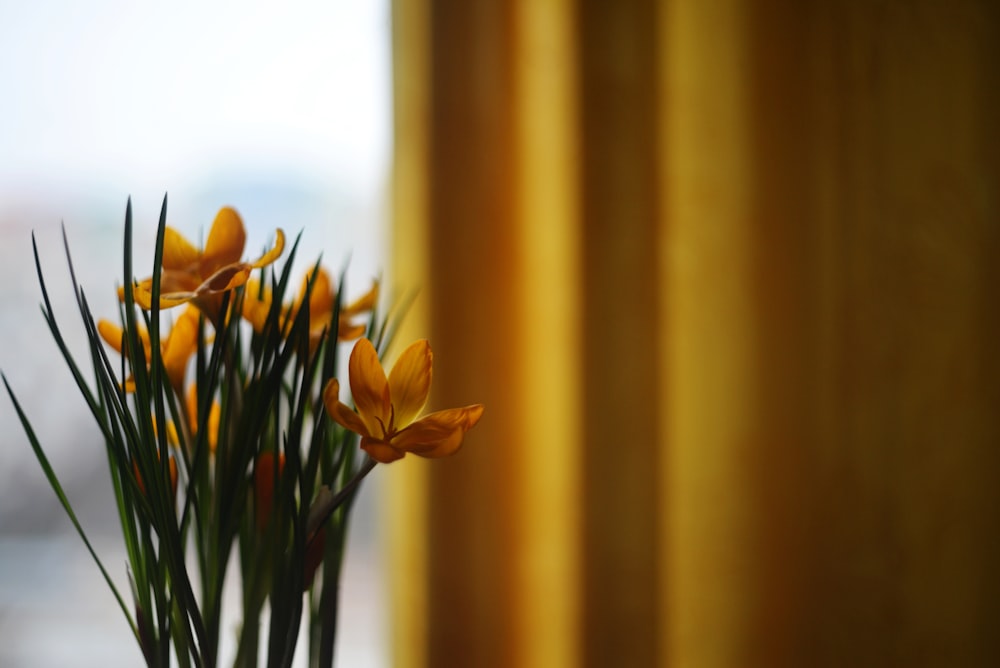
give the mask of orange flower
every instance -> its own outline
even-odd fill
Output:
[[[274,467],[275,457],[272,451],[264,451],[259,454],[256,460],[253,476],[255,516],[256,528],[262,532],[266,530],[273,513],[273,498],[276,480],[280,483],[285,463],[285,454],[278,453],[278,469],[276,474]],[[306,538],[306,548],[303,558],[303,591],[311,587],[317,570],[323,559],[325,543],[325,530],[321,526],[317,531]]]
[[[161,354],[164,367],[172,385],[178,393],[183,388],[188,362],[192,354],[197,350],[199,313],[193,306],[187,308],[175,321],[168,334],[161,342]],[[101,319],[97,324],[98,332],[108,345],[122,354],[123,331],[121,327],[109,321]],[[151,343],[147,331],[140,327],[137,334],[142,342],[147,364],[151,357]],[[134,379],[130,377],[125,382],[126,391],[134,391]]]
[[[160,289],[160,308],[168,308],[187,302],[193,302],[215,322],[219,320],[222,294],[246,283],[253,269],[263,267],[275,261],[284,250],[284,233],[277,228],[275,246],[254,262],[241,261],[247,234],[239,214],[232,207],[224,207],[218,213],[209,232],[204,250],[199,251],[177,231],[170,227],[165,228]],[[148,278],[134,285],[134,302],[149,310],[152,302],[152,279]],[[124,289],[119,289],[120,296],[124,297]]]
[[[315,278],[308,302],[310,322],[310,343],[315,346],[324,332],[330,328],[337,295],[328,273],[318,266],[315,270]],[[366,328],[364,324],[355,324],[352,319],[374,308],[378,294],[378,284],[376,283],[365,295],[350,304],[341,306],[338,321],[338,338],[343,341],[353,340],[363,335]],[[262,289],[256,281],[248,281],[243,303],[243,315],[258,333],[262,331],[272,304],[272,294],[269,288]],[[281,327],[284,329],[289,321],[294,319],[305,301],[305,297],[311,275],[304,277],[299,293],[292,304],[283,308]]]
[[[102,319],[97,322],[97,329],[99,334],[110,347],[120,354],[123,354],[123,328],[108,320]],[[152,354],[152,348],[148,333],[144,328],[138,327],[138,337],[143,346],[144,352],[144,358],[148,363]],[[134,378],[131,374],[125,381],[124,385],[127,392],[134,392],[135,388],[135,383]]]
[[[464,434],[478,422],[484,410],[481,404],[435,412],[416,420],[427,400],[432,376],[432,353],[427,340],[416,341],[404,351],[387,378],[371,341],[363,338],[354,346],[349,363],[349,379],[357,413],[339,400],[339,382],[332,378],[324,388],[324,401],[328,414],[343,427],[361,435],[361,446],[375,461],[389,463],[411,453],[424,457],[440,457],[452,454],[461,447]]]

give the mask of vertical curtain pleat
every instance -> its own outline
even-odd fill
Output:
[[[509,287],[517,296],[516,336],[523,341],[518,358],[510,361],[518,368],[517,413],[521,431],[516,439],[505,446],[514,463],[511,483],[515,492],[512,546],[505,556],[512,561],[514,607],[511,643],[514,649],[514,665],[530,668],[579,665],[581,660],[578,632],[583,593],[580,587],[580,526],[583,516],[580,456],[584,435],[582,399],[587,377],[580,334],[586,297],[580,292],[583,278],[578,229],[579,129],[576,73],[576,34],[572,2],[565,0],[539,3],[532,0],[515,2],[513,25],[515,155],[513,220],[520,271]]]
[[[429,193],[428,136],[430,105],[429,3],[423,0],[393,3],[392,32],[393,114],[394,131],[391,210],[393,223],[389,250],[392,260],[388,277],[390,294],[407,307],[398,338],[405,342],[429,335],[429,306],[427,298],[429,267]],[[406,467],[386,467],[387,523],[381,538],[390,548],[385,560],[388,567],[385,582],[391,594],[388,619],[395,648],[394,663],[402,668],[424,666],[428,645],[428,544],[426,539],[428,522],[427,468],[408,462]]]
[[[660,635],[669,642],[666,660],[644,664],[704,667],[743,665],[744,648],[752,641],[756,556],[747,544],[755,537],[754,523],[759,521],[749,495],[749,470],[760,457],[751,441],[755,406],[753,289],[748,280],[755,234],[749,214],[751,162],[747,107],[749,93],[744,74],[747,58],[744,7],[736,0],[706,3],[678,2],[665,4],[660,24],[664,70],[659,81],[663,101],[661,155],[665,167],[661,187],[665,199],[661,244],[664,267],[661,276],[665,361],[662,366],[669,403],[662,408],[666,434],[662,446],[669,456],[661,480],[665,495],[661,540],[669,551],[661,564],[667,614]]]
[[[428,158],[429,202],[427,298],[430,306],[429,336],[436,350],[434,402],[443,407],[481,402],[487,406],[487,422],[464,455],[429,466],[427,544],[428,548],[427,665],[514,665],[511,638],[514,617],[512,571],[514,503],[518,481],[514,475],[523,430],[516,394],[509,390],[522,384],[516,364],[524,349],[523,320],[514,288],[523,272],[515,235],[511,21],[507,4],[451,0],[430,3],[430,100]]]
[[[661,336],[658,309],[658,237],[660,220],[658,126],[656,4],[651,1],[581,2],[577,8],[579,97],[579,223],[580,255],[584,270],[578,287],[582,295],[582,326],[578,334],[586,376],[582,390],[582,437],[577,457],[582,470],[583,492],[579,498],[583,515],[581,550],[582,628],[583,666],[652,665],[659,653],[659,582],[661,557],[658,530],[660,461],[665,455],[659,415],[666,407],[658,364]]]
[[[390,557],[396,666],[687,666],[1000,665],[995,626],[1000,616],[1000,376],[998,286],[1000,147],[1000,11],[987,1],[798,3],[787,0],[627,0],[622,2],[426,0],[394,4],[396,148],[393,251],[395,284],[421,289],[405,334],[429,337],[435,350],[434,408],[483,401],[488,410],[457,457],[429,463],[410,457],[389,467],[392,512]]]

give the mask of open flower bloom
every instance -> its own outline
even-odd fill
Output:
[[[197,308],[189,305],[174,322],[167,336],[161,339],[161,356],[164,368],[172,385],[178,393],[182,390],[189,360],[198,348],[198,337],[199,313]],[[98,331],[105,342],[120,354],[122,353],[123,331],[121,327],[109,321],[101,319],[97,325]],[[145,359],[148,363],[151,358],[151,344],[148,332],[143,328],[138,328],[138,335],[143,344]],[[134,378],[126,379],[125,386],[127,391],[134,391]]]
[[[219,321],[222,294],[245,284],[253,269],[269,265],[282,254],[284,246],[284,233],[278,228],[274,247],[252,263],[241,260],[247,235],[239,214],[230,207],[224,207],[218,213],[209,232],[204,250],[198,250],[178,232],[169,226],[165,228],[160,289],[160,308],[167,308],[192,301],[215,322]],[[135,303],[148,310],[152,303],[152,279],[148,278],[136,284],[133,291]],[[120,296],[124,296],[124,289],[119,289]]]
[[[432,353],[427,340],[416,341],[403,352],[387,378],[371,341],[363,338],[356,343],[349,360],[349,379],[357,413],[339,400],[339,382],[332,378],[324,388],[324,401],[328,414],[342,426],[361,435],[361,447],[377,462],[389,463],[411,453],[424,457],[440,457],[452,454],[461,447],[465,433],[476,424],[482,415],[484,408],[481,404],[435,412],[416,420],[426,402],[430,387],[432,371]]]
[[[315,277],[308,301],[309,315],[310,341],[312,346],[316,345],[324,332],[330,328],[337,297],[337,293],[327,272],[318,266],[315,270]],[[342,341],[354,340],[363,335],[366,328],[365,324],[355,324],[354,318],[372,310],[377,300],[379,286],[376,282],[367,293],[348,305],[342,305],[339,312],[337,337]],[[249,281],[244,295],[243,315],[258,333],[262,331],[272,304],[272,296],[270,288],[263,288],[255,281]],[[288,322],[296,317],[305,300],[311,274],[304,277],[299,293],[294,302],[282,310],[281,326],[283,330],[288,326]]]

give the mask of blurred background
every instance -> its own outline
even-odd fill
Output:
[[[1000,4],[982,1],[621,0],[617,2],[414,0],[394,3],[394,268],[428,287],[415,327],[429,332],[435,346],[435,404],[483,402],[487,411],[457,458],[391,469],[395,573],[408,571],[393,587],[399,666],[677,666],[701,668],[836,666],[1000,666],[1000,313],[998,305],[1000,233]]]
[[[397,0],[388,7],[358,1],[313,14],[259,14],[242,6],[217,15],[114,11],[111,31],[68,52],[88,23],[80,10],[13,12],[0,24],[18,53],[3,60],[3,174],[4,248],[17,277],[3,283],[8,357],[2,366],[46,428],[76,494],[85,499],[104,464],[76,453],[86,422],[49,396],[60,370],[38,371],[54,355],[37,314],[27,250],[29,211],[45,209],[36,228],[54,273],[61,267],[56,220],[65,219],[86,284],[106,285],[111,275],[81,217],[105,205],[106,238],[116,239],[125,195],[136,194],[138,215],[152,226],[162,190],[170,190],[174,224],[205,225],[223,201],[240,206],[258,246],[277,224],[318,236],[317,247],[354,250],[354,268],[383,251],[395,285],[421,288],[403,339],[429,336],[436,352],[432,408],[484,402],[487,411],[458,456],[432,463],[411,457],[378,472],[386,542],[369,556],[391,603],[358,616],[344,643],[365,639],[373,666],[681,666],[695,668],[835,666],[1000,666],[1000,419],[1000,313],[997,308],[1000,194],[1000,7],[985,0],[834,1],[748,0]],[[3,645],[94,620],[62,605],[71,600],[116,615],[78,541],[53,537],[43,560],[31,541],[67,528],[13,426],[3,453]],[[389,231],[368,237],[387,183]],[[58,160],[77,169],[67,176],[41,158],[66,145],[78,147]],[[344,604],[352,616],[379,597],[362,594]],[[117,94],[84,128],[80,113]],[[33,132],[29,145],[12,153],[6,146]],[[59,596],[35,584],[58,577]]]
[[[282,12],[238,3],[174,3],[161,7],[125,2],[72,3],[54,0],[36,3],[0,3],[0,343],[0,365],[32,420],[106,566],[126,592],[125,560],[101,439],[39,312],[41,300],[31,253],[31,234],[35,234],[55,310],[76,353],[83,354],[85,337],[74,307],[59,226],[64,223],[78,276],[97,316],[116,313],[115,287],[122,281],[122,234],[126,201],[133,198],[137,266],[150,265],[157,219],[164,195],[168,193],[168,222],[193,240],[202,240],[220,206],[231,204],[241,213],[248,232],[246,257],[258,255],[280,226],[292,236],[301,231],[300,273],[320,255],[335,273],[350,262],[348,293],[361,294],[373,278],[385,272],[386,200],[391,144],[390,14],[387,1],[304,2]],[[0,403],[0,666],[136,666],[142,658],[116,603],[37,465],[8,398]],[[339,647],[341,665],[384,666],[388,660],[380,553],[376,521],[378,475],[361,497],[343,583],[344,615]]]

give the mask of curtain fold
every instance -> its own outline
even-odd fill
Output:
[[[435,351],[434,406],[484,402],[487,411],[457,457],[431,462],[405,460],[389,467],[391,571],[396,666],[684,666],[989,665],[1000,660],[994,626],[1000,615],[1000,367],[997,286],[1000,83],[1000,9],[985,1],[796,3],[784,0],[571,2],[422,0],[394,3],[396,156],[393,189],[395,283],[421,288],[403,337],[428,336]]]

